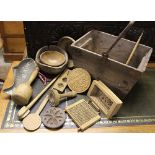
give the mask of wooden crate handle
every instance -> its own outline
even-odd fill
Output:
[[[130,21],[129,23],[125,28],[119,35],[114,42],[107,51],[102,53],[103,58],[104,57],[108,57],[110,52],[113,48],[118,42],[127,32],[135,22],[134,21]]]

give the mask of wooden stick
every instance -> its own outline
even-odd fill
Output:
[[[47,95],[42,102],[39,107],[36,111],[35,113],[39,115],[44,108],[47,103],[49,99],[49,95]]]
[[[43,90],[30,102],[27,106],[24,106],[19,110],[17,116],[18,114],[19,119],[22,119],[27,116],[30,111],[29,109],[33,106],[36,102],[49,88],[53,83],[54,85],[54,83],[57,79],[59,76],[60,75],[56,76]]]
[[[59,75],[55,77],[43,90],[31,101],[27,107],[29,109],[33,106],[36,101],[43,95],[52,84],[56,81],[59,76]]]
[[[134,47],[127,60],[126,63],[128,65],[135,52],[136,51],[139,44],[143,35],[143,32],[142,32],[136,43]]]
[[[102,53],[102,57],[103,56],[109,57],[108,56],[110,52],[120,39],[124,36],[134,23],[134,21],[130,21],[129,23],[125,28],[119,35],[114,42],[107,51]]]

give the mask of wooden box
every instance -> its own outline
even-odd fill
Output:
[[[94,80],[87,94],[91,101],[95,107],[99,108],[100,111],[103,112],[108,119],[111,118],[112,118],[112,116],[116,114],[122,105],[122,101],[108,88],[105,84],[100,81]]]
[[[74,43],[73,42],[69,48],[69,53],[71,56],[73,60],[76,67],[81,67],[87,70],[94,77],[92,78],[98,79],[105,83],[111,90],[121,98],[123,98],[127,95],[138,80],[140,79],[141,75],[145,70],[149,60],[152,52],[152,48],[141,44],[138,47],[132,58],[131,62],[127,66],[125,63],[129,56],[135,44],[135,42],[127,40],[122,38],[111,51],[108,58],[107,57],[103,57],[101,53],[106,52],[115,40],[118,37],[110,34],[95,30],[92,30],[77,40]]]

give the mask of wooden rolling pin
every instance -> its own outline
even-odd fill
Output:
[[[33,82],[37,75],[39,70],[38,66],[32,73],[30,77],[27,82],[23,83],[16,87],[14,91],[13,90],[12,99],[17,105],[27,105],[32,95],[33,90],[31,86],[32,81]]]

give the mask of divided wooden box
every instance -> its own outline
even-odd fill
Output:
[[[21,21],[1,21],[0,24],[0,30],[1,36],[4,42],[4,53],[3,53],[5,61],[7,62],[11,62],[15,60],[22,60],[25,55],[26,55],[25,46],[26,46],[25,41],[25,37],[24,33],[23,22]]]
[[[134,54],[129,64],[125,64],[135,44],[135,42],[125,39],[121,38],[119,41],[111,51],[108,58],[103,56],[102,55],[103,52],[106,52],[116,39],[118,37],[107,33],[95,30],[92,30],[87,33],[83,36],[74,42],[73,42],[69,48],[69,53],[72,58],[74,63],[76,67],[81,67],[87,70],[93,77],[93,78],[98,79],[105,83],[114,93],[118,95],[118,97],[122,99],[129,93],[132,88],[140,78],[142,73],[145,71],[147,65],[150,58],[152,52],[152,48],[144,45],[140,44]]]

